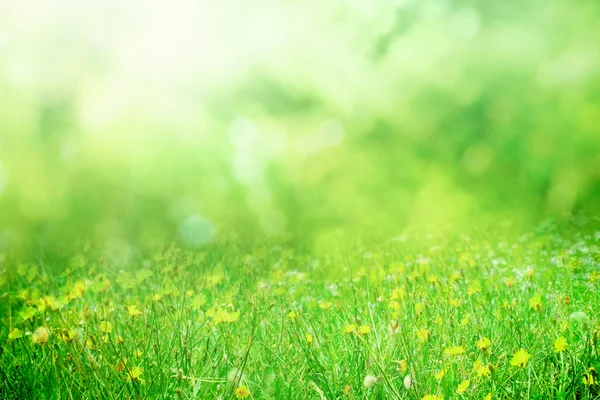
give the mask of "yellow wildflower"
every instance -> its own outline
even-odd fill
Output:
[[[358,333],[361,334],[367,334],[371,332],[371,328],[367,325],[361,325],[358,329]]]
[[[136,305],[129,305],[128,307],[127,305],[127,310],[130,317],[134,317],[142,314],[142,312],[138,309]]]
[[[310,344],[313,343],[313,336],[310,334],[306,334],[306,342]]]
[[[405,359],[403,359],[399,361],[392,361],[397,364],[399,369],[402,373],[405,373],[407,370],[407,363]]]
[[[554,344],[554,349],[556,353],[560,353],[560,352],[564,351],[568,344],[566,340],[562,335],[561,337],[557,338]]]
[[[523,368],[526,366],[528,361],[530,357],[530,355],[526,350],[522,349],[521,349],[516,353],[514,354],[510,362],[511,367],[512,366],[519,366]]]
[[[112,324],[110,322],[106,321],[102,321],[100,324],[100,330],[105,333],[108,334],[112,332],[113,328]]]
[[[444,368],[443,368],[434,375],[435,379],[440,380],[445,376],[446,369]]]
[[[470,380],[466,379],[468,380],[463,380],[458,386],[457,390],[456,391],[457,394],[462,394],[466,391],[470,384]]]
[[[128,380],[133,381],[137,381],[142,382],[141,376],[143,373],[143,369],[139,367],[135,367],[131,369],[130,369],[128,373]]]
[[[542,307],[541,296],[540,294],[537,294],[535,295],[529,299],[529,304],[536,312],[540,312]]]
[[[234,393],[237,399],[244,399],[250,396],[252,394],[251,393],[247,386],[243,385],[241,385],[235,389]]]
[[[429,330],[422,328],[417,331],[417,337],[420,342],[423,342],[430,338],[430,334]]]
[[[420,399],[422,400],[443,400],[443,397],[438,395],[427,394]]]
[[[491,340],[486,337],[484,337],[479,340],[476,343],[477,348],[481,350],[482,351],[484,351],[488,350],[491,345]]]
[[[291,321],[295,321],[296,317],[297,319],[297,314],[294,310],[290,311],[287,315],[287,319],[288,317]]]
[[[453,346],[444,350],[444,354],[452,356],[459,355],[463,354],[465,351],[463,347],[461,346]]]
[[[474,362],[473,366],[473,370],[478,376],[479,377],[487,376],[491,374],[491,369],[489,365],[484,365],[479,358]]]

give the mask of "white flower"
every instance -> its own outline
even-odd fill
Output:
[[[369,388],[376,384],[378,380],[377,377],[376,377],[372,375],[366,375],[363,382],[365,388]]]

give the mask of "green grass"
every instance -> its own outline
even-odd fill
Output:
[[[0,280],[0,399],[241,398],[240,387],[249,388],[249,399],[332,399],[393,398],[420,399],[428,395],[450,398],[503,399],[591,399],[600,397],[595,371],[600,369],[598,354],[600,287],[600,231],[593,227],[594,219],[581,224],[546,223],[531,231],[515,236],[503,228],[459,234],[414,234],[385,241],[348,246],[333,242],[323,256],[278,245],[257,247],[248,252],[231,243],[218,242],[198,251],[169,246],[150,254],[138,254],[120,266],[92,246],[83,247],[76,257],[56,261],[36,256],[27,261],[6,255]],[[513,358],[522,348],[531,356],[524,365],[511,365]],[[566,338],[566,348],[558,353],[554,345],[559,338]],[[492,344],[484,351],[476,345],[484,337]],[[47,339],[39,328],[47,328]]]

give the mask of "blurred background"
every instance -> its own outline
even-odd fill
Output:
[[[564,1],[546,0],[486,2],[463,0],[299,0],[107,1],[7,0],[0,2],[0,249],[65,249],[77,242],[97,242],[127,253],[136,244],[175,240],[184,245],[199,246],[222,237],[243,240],[282,239],[310,247],[330,238],[397,235],[409,227],[475,223],[483,219],[532,221],[543,216],[600,210],[600,3],[595,0]]]

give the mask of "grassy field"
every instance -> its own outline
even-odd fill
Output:
[[[379,243],[352,244],[352,252],[332,243],[327,255],[318,257],[279,244],[246,251],[230,243],[213,243],[199,252],[171,246],[149,255],[137,254],[126,267],[120,267],[89,246],[82,246],[79,256],[62,261],[39,259],[25,264],[6,255],[1,267],[0,392],[1,399],[102,398],[153,398],[360,399],[364,398],[445,399],[458,398],[503,399],[533,398],[592,399],[600,396],[596,370],[600,370],[598,354],[600,257],[598,220],[586,219],[570,224],[547,222],[528,232],[516,234],[507,226],[468,234],[434,233],[407,234]]]

